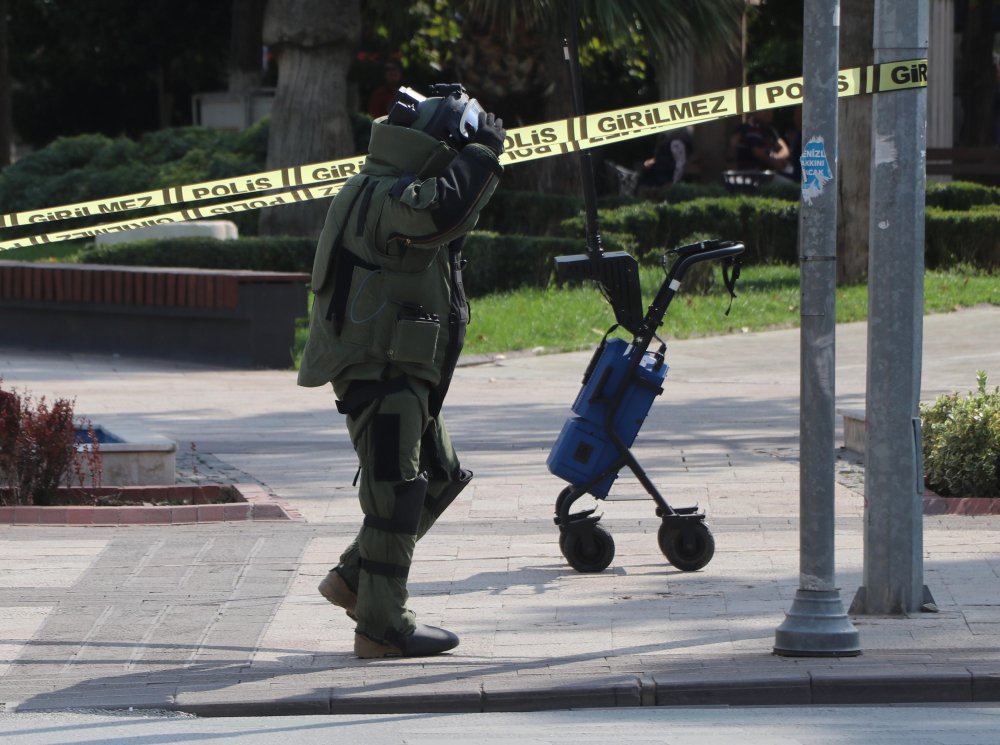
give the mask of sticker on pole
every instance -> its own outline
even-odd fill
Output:
[[[803,148],[800,160],[802,175],[802,197],[806,204],[811,204],[812,200],[820,196],[823,192],[825,185],[834,177],[827,157],[823,138],[818,136],[810,139]]]

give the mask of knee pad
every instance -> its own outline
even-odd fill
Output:
[[[441,515],[454,501],[469,483],[473,477],[473,472],[459,467],[452,475],[451,481],[447,484],[437,496],[432,498],[427,497],[427,509],[437,517]]]
[[[388,532],[412,535],[416,535],[425,501],[428,483],[426,476],[422,472],[415,479],[398,483],[394,488],[395,498],[392,516],[388,518],[381,518],[374,516],[366,515],[364,519],[364,525]]]

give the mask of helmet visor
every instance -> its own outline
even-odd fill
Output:
[[[470,99],[462,112],[459,125],[459,133],[466,141],[470,140],[478,128],[479,115],[485,110],[476,99]]]

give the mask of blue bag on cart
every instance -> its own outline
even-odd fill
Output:
[[[551,473],[574,485],[582,485],[597,477],[623,455],[608,434],[609,405],[631,368],[636,348],[624,339],[615,338],[604,342],[597,350],[585,375],[582,387],[572,407],[577,416],[567,420],[548,457],[547,464]],[[630,378],[609,425],[627,448],[632,445],[656,396],[661,394],[668,367],[661,354],[646,351]],[[587,490],[598,499],[606,497],[617,475],[617,470]]]

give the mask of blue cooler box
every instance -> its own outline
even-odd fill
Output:
[[[598,351],[571,410],[579,416],[567,420],[548,457],[547,464],[550,472],[572,484],[584,484],[613,464],[619,454],[606,431],[607,399],[615,393],[629,368],[634,348],[625,340],[616,338],[609,341]],[[632,445],[656,396],[661,393],[668,366],[659,356],[647,351],[637,367],[613,419],[613,428],[627,447]],[[588,490],[597,498],[606,498],[617,475],[617,471]]]

